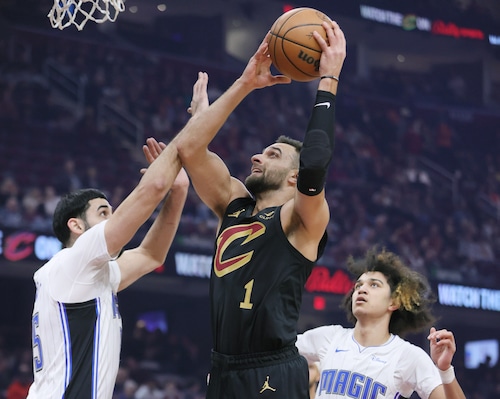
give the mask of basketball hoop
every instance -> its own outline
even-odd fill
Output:
[[[82,30],[87,21],[91,20],[96,23],[103,23],[106,21],[114,22],[119,13],[125,10],[124,0],[54,0],[54,3],[48,15],[53,28],[57,28],[62,30],[72,24],[76,26],[78,30]]]

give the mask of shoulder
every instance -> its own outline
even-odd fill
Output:
[[[338,325],[329,325],[315,328],[308,330],[302,334],[298,334],[296,345],[300,353],[306,357],[309,361],[319,361],[325,357],[333,343],[334,342],[339,342],[344,341],[345,334],[349,334],[351,330]]]
[[[330,342],[338,338],[347,334],[350,334],[352,330],[345,328],[340,325],[325,325],[308,330],[304,332],[304,333],[300,335],[306,339],[319,340],[326,342],[324,343]]]
[[[239,197],[234,199],[229,203],[227,207],[227,211],[243,206],[250,206],[248,205],[254,206],[256,202],[252,197]]]
[[[87,230],[78,238],[76,240],[72,247],[68,248],[72,250],[77,249],[84,247],[87,249],[89,248],[93,248],[94,244],[100,242],[105,243],[105,236],[104,232],[107,220],[105,220],[93,226]]]
[[[233,220],[238,219],[247,215],[254,209],[256,201],[251,197],[240,197],[232,200],[227,206],[223,213],[222,219],[229,219]]]
[[[428,354],[422,348],[402,339],[401,349],[398,351],[399,355],[395,370],[395,378],[400,384],[402,388],[402,393],[413,391],[417,392],[419,397],[428,398],[433,390],[438,386],[442,384],[437,368]]]
[[[422,367],[429,366],[434,367],[434,363],[428,354],[422,348],[407,341],[397,336],[396,335],[395,343],[399,348],[400,353],[404,356],[400,356],[399,360],[399,364],[404,368]]]

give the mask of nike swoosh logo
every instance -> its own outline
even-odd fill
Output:
[[[338,348],[334,351],[337,352],[346,352],[349,350],[343,349],[338,349]]]
[[[314,107],[325,106],[326,106],[327,110],[329,108],[331,104],[329,103],[331,102],[321,102],[323,103],[319,103],[314,106]]]

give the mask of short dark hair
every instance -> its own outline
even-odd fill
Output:
[[[294,139],[284,135],[280,135],[276,141],[275,143],[282,143],[287,144],[295,148],[296,152],[295,155],[296,155],[293,159],[295,169],[299,167],[299,157],[303,144],[301,141]]]
[[[391,290],[391,296],[399,304],[399,308],[393,312],[389,325],[389,332],[402,336],[410,332],[418,332],[431,325],[436,320],[431,312],[431,305],[436,301],[426,277],[412,270],[395,254],[384,249],[380,251],[375,247],[367,251],[364,259],[356,260],[351,256],[348,260],[346,268],[357,278],[367,272],[380,272],[386,277]],[[352,295],[354,291],[354,286],[342,301],[349,321],[355,323],[356,319],[352,311]]]
[[[70,236],[70,231],[67,225],[68,220],[72,218],[84,218],[86,212],[90,205],[89,201],[96,198],[102,198],[107,200],[106,194],[96,189],[89,188],[87,189],[81,189],[67,194],[62,197],[58,203],[54,212],[52,225],[54,233],[64,246],[67,246]]]
[[[303,145],[303,144],[301,141],[294,139],[284,135],[280,135],[276,141],[276,143],[283,143],[288,144],[292,146],[296,149],[299,154],[301,150]]]

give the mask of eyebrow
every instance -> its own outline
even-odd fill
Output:
[[[277,146],[272,145],[263,150],[264,153],[267,149],[271,149],[276,151],[280,153],[281,156],[282,154],[282,150]]]
[[[384,283],[382,280],[375,278],[370,278],[366,280],[373,282],[374,281],[380,282],[381,284],[385,284]],[[364,281],[362,279],[358,279],[356,282],[356,283]]]
[[[104,204],[99,206],[98,205],[97,211],[101,210],[102,208],[111,209],[111,206],[109,205]]]

